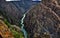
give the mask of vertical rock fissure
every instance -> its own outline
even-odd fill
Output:
[[[21,21],[21,26],[22,24],[21,29],[21,30],[24,34],[24,37],[27,38],[27,33],[25,29],[24,30],[24,26],[23,22],[26,15],[26,13],[25,13],[22,18]]]

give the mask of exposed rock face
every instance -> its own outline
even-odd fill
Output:
[[[0,38],[14,38],[14,37],[10,30],[5,23],[1,20],[0,21]]]
[[[7,16],[7,18],[11,24],[16,24],[17,25],[19,21],[20,18],[21,20],[22,15],[22,11],[20,9],[19,11],[17,7],[16,9],[16,6],[9,2],[7,2],[3,0],[1,0],[0,3],[0,10],[5,11],[2,13],[6,18]]]
[[[29,38],[51,38],[52,37],[52,38],[57,38],[59,36],[57,35],[57,29],[60,23],[59,22],[60,22],[60,19],[58,15],[48,7],[41,3],[35,6],[30,10],[27,13],[26,17],[25,17],[25,19],[24,19],[25,28],[27,31],[29,35]],[[47,35],[47,37],[45,37]],[[45,35],[45,36],[44,35]]]
[[[48,7],[52,9],[52,11],[54,11],[57,15],[58,13],[59,18],[60,16],[60,9],[59,0],[42,0],[42,3]]]
[[[24,20],[24,25],[25,25],[25,28],[27,31],[29,35],[28,36],[29,36],[29,38],[60,38],[60,0],[42,0],[42,3],[35,6],[31,10],[28,11],[27,14]],[[18,9],[15,5],[13,5],[12,3],[6,2],[2,0],[2,1],[0,0],[0,8],[2,8],[2,10],[4,10],[5,11],[5,13],[3,12],[3,15],[7,16],[7,17],[10,23],[12,23],[12,24],[16,24],[16,25],[20,23],[18,23],[20,19],[22,17],[22,11]],[[1,38],[4,36],[0,35],[1,36]],[[22,5],[24,7],[24,6]],[[27,3],[28,4],[28,3]],[[19,5],[18,5],[19,6]],[[26,7],[27,8],[27,7]],[[4,37],[5,37],[5,36]]]
[[[57,0],[57,1],[60,6],[60,0]]]
[[[38,3],[32,2],[31,1],[33,0],[26,1],[28,0],[24,0],[17,2],[7,2],[4,0],[0,0],[0,10],[7,12],[2,14],[7,17],[8,21],[12,24],[18,25],[20,21],[19,21],[22,17],[22,15],[33,5]]]

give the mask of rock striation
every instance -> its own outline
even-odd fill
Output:
[[[56,9],[54,12],[54,8],[53,5],[51,5],[49,0],[49,4],[48,3],[46,5],[44,4],[45,3],[48,2],[47,0],[46,2],[44,1],[44,3],[41,2],[40,4],[38,4],[35,6],[32,7],[29,11],[28,10],[25,19],[24,19],[24,25],[25,25],[25,28],[27,31],[29,35],[28,36],[29,36],[29,38],[59,38],[59,36],[60,34],[58,34],[58,30],[60,25],[60,17],[59,17],[59,12],[55,12],[55,11],[57,11],[57,8]],[[50,6],[48,6],[50,4]],[[51,8],[50,7],[51,7]],[[52,9],[53,9],[53,10]],[[60,10],[59,11],[60,11]],[[59,33],[60,33],[60,32]]]
[[[42,3],[48,7],[52,9],[52,11],[54,11],[57,15],[58,13],[59,18],[60,16],[60,7],[59,2],[60,4],[59,0],[42,0]]]

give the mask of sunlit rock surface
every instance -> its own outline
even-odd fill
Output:
[[[58,31],[60,24],[59,26],[60,22],[60,19],[58,15],[53,11],[52,10],[52,9],[48,7],[41,3],[39,5],[38,3],[35,7],[34,5],[29,11],[28,10],[26,16],[24,20],[25,29],[27,30],[29,38],[59,38],[60,33],[59,35],[58,33]]]

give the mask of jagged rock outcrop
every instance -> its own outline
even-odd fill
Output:
[[[25,27],[24,27],[28,33],[28,37],[31,38],[60,38],[60,0],[42,0],[41,4],[39,4],[31,8],[33,9],[29,10],[28,11],[24,20],[24,23]],[[9,2],[6,2],[2,0],[0,0],[0,9],[3,9],[0,11],[3,11],[3,14],[0,12],[1,15],[6,16],[10,23],[15,24],[13,25],[18,25],[20,21],[19,21],[22,16],[22,12],[23,8],[21,11],[19,6],[20,5],[16,4],[19,8],[17,8],[14,4],[16,3],[13,4]],[[24,3],[23,6],[21,3],[22,6],[20,7],[24,7]],[[26,8],[28,8],[27,6]],[[27,2],[27,4],[28,4],[28,3]],[[29,4],[30,4],[30,3],[29,2]],[[23,10],[23,12],[24,12],[24,11]],[[0,34],[0,36],[1,36],[1,35]]]
[[[60,18],[60,6],[58,1],[60,0],[42,0],[42,3],[48,7],[52,9],[52,11],[54,11]]]
[[[3,17],[7,17],[8,21],[12,24],[17,25],[19,24],[20,20],[21,19],[23,14],[33,5],[38,4],[34,2],[30,2],[33,0],[26,1],[28,0],[22,0],[18,2],[7,2],[4,0],[0,0],[0,10],[4,11],[3,15],[5,16]],[[5,12],[6,12],[6,13],[5,14]]]
[[[28,11],[27,12],[26,16],[24,20],[25,29],[26,29],[29,35],[28,34],[29,38],[58,38],[58,34],[57,29],[60,29],[58,28],[60,25],[59,26],[60,22],[60,19],[58,15],[50,8],[41,3],[39,4],[35,5],[37,6],[31,7],[33,8]],[[59,35],[60,35],[60,34],[59,33]]]
[[[2,17],[7,17],[8,21],[12,24],[14,24],[18,25],[18,23],[22,16],[22,12],[23,11],[19,10],[18,9],[15,5],[10,2],[6,2],[5,0],[0,0],[0,11],[4,11],[1,13],[0,14],[5,16]]]
[[[0,38],[14,38],[13,34],[12,33],[5,23],[1,20],[0,21]]]

